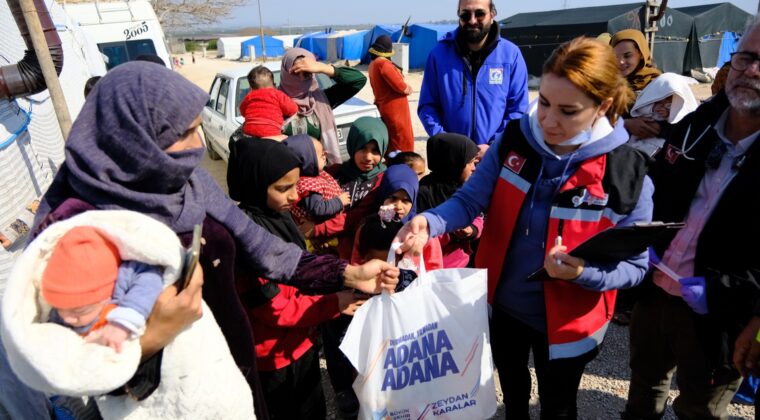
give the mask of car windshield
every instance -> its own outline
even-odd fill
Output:
[[[238,79],[236,94],[235,115],[240,117],[240,104],[250,90],[250,86],[246,76],[243,76]],[[325,75],[320,73],[321,74],[317,74],[317,81],[320,88],[324,90],[334,85],[335,83],[332,79]],[[279,87],[280,81],[280,71],[276,69],[273,73],[275,85]]]

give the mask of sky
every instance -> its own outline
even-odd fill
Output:
[[[248,0],[247,5],[238,8],[228,17],[222,20],[222,24],[237,27],[244,26],[259,26],[258,1],[260,1],[265,26],[341,25],[356,24],[404,23],[411,14],[411,23],[456,19],[456,0]],[[566,3],[567,8],[598,6],[612,4],[608,1],[590,0],[536,0],[526,1],[504,0],[494,0],[498,11],[497,19],[501,20],[518,13],[562,9]],[[722,0],[670,0],[668,6],[675,7],[717,3]],[[758,0],[736,0],[730,2],[752,14],[758,10]],[[622,0],[621,3],[636,3],[628,0]]]

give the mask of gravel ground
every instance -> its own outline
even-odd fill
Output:
[[[629,353],[628,348],[628,328],[611,324],[606,337],[604,346],[598,357],[588,365],[582,380],[578,396],[578,407],[579,419],[594,419],[603,420],[618,419],[620,413],[624,408],[628,391],[628,384],[630,373],[628,366]],[[321,362],[323,379],[328,409],[328,420],[339,419],[336,409],[333,403],[333,392],[328,380],[324,358]],[[754,419],[754,407],[743,405],[732,404],[729,408],[729,419]],[[531,373],[533,377],[533,387],[531,395],[531,417],[538,420],[540,413],[535,373],[531,367]],[[674,386],[670,393],[670,399],[663,420],[673,420],[677,419],[670,404],[679,395]],[[493,419],[499,419],[504,418],[502,394],[496,379],[496,389],[498,404],[498,410]]]
[[[628,365],[629,354],[628,345],[628,329],[613,324],[608,331],[604,346],[598,357],[588,365],[580,387],[578,398],[579,419],[617,419],[626,402],[630,372]],[[414,93],[409,97],[415,137],[415,151],[426,157],[426,136],[422,125],[416,116],[417,106],[422,77],[422,72],[412,72],[407,77],[407,82],[414,88]],[[195,70],[200,70],[201,66],[186,65],[180,72],[207,91],[215,72],[226,65],[223,60],[203,59],[208,66],[201,71],[191,72]],[[226,192],[226,166],[223,161],[212,161],[206,157],[203,164]],[[334,395],[328,380],[324,360],[322,360],[323,381],[328,407],[328,419],[337,419],[336,409],[333,403]],[[754,407],[732,404],[729,409],[730,419],[754,419]],[[531,402],[531,417],[539,418],[538,396],[535,375],[531,368],[534,379]],[[679,392],[674,387],[671,391],[670,400],[665,413],[664,420],[677,419],[670,405]],[[693,87],[693,91],[700,100],[709,96],[709,85],[698,85]],[[371,103],[375,100],[368,84],[357,96]],[[499,403],[499,410],[493,418],[503,418],[502,394],[497,382],[497,396]],[[247,64],[234,62],[227,62],[231,66],[238,66]],[[529,94],[532,100],[537,94],[534,90]],[[358,68],[366,73],[366,65]]]

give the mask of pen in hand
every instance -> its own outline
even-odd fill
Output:
[[[562,238],[561,236],[557,236],[555,240],[555,246],[562,246]],[[562,261],[559,259],[555,259],[555,263],[558,265],[562,265]]]

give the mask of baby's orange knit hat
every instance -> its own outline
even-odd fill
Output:
[[[79,226],[71,229],[58,240],[42,276],[41,289],[44,299],[52,306],[59,309],[70,309],[90,305],[107,299],[112,296],[119,267],[121,261],[118,250],[115,245],[104,236],[95,228],[87,226]]]

